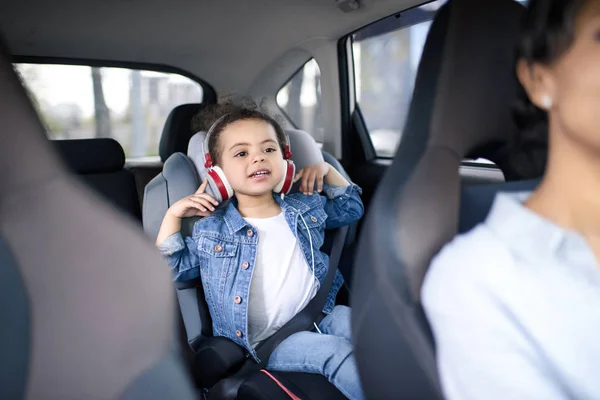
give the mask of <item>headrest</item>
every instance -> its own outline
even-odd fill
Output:
[[[158,398],[192,399],[194,395],[174,345],[175,302],[170,272],[150,241],[142,235],[137,225],[69,172],[46,137],[44,128],[14,69],[11,56],[0,37],[0,239],[0,304],[11,304],[11,308],[0,307],[0,398],[137,398],[151,392]],[[94,362],[89,362],[81,357],[92,345],[95,350]]]
[[[413,97],[402,139],[394,162],[385,175],[386,189],[392,190],[394,198],[401,196],[395,212],[398,235],[395,249],[401,253],[411,280],[413,296],[418,298],[423,277],[433,255],[456,234],[458,215],[459,165],[464,158],[474,153],[498,163],[503,160],[493,160],[494,151],[485,152],[506,144],[517,131],[512,115],[512,107],[516,99],[515,53],[523,6],[511,0],[455,0],[442,7],[432,25],[419,66]],[[416,224],[415,218],[418,214],[425,218]]]
[[[294,129],[285,131],[289,137],[292,156],[297,171],[311,164],[325,161],[323,156],[315,140],[311,135],[304,131]],[[206,175],[206,169],[204,165],[205,161],[204,155],[202,150],[206,132],[197,132],[189,141],[187,154],[195,164],[198,174],[202,180]],[[298,183],[292,187],[292,192],[297,191]]]
[[[296,169],[299,170],[309,165],[324,161],[323,155],[314,138],[308,133],[304,131],[295,129],[291,129],[285,131],[289,138],[292,155],[292,159],[296,165]]]
[[[107,173],[120,170],[124,167],[125,161],[125,155],[122,147],[116,140],[109,138],[94,138],[92,139],[62,140],[56,140],[52,141],[56,148],[72,171],[78,174]]]
[[[177,152],[185,153],[188,147],[189,140],[193,136],[195,132],[192,128],[191,123],[194,116],[198,111],[201,105],[200,103],[194,103],[190,104],[185,104],[175,107],[168,116],[164,126],[159,145],[159,154],[163,163],[168,157]]]
[[[457,234],[461,184],[459,170],[463,157],[474,153],[485,154],[487,149],[504,143],[516,130],[511,113],[511,105],[516,98],[515,49],[523,7],[513,0],[451,0],[440,8],[430,28],[419,66],[409,113],[397,154],[378,186],[363,224],[354,264],[352,309],[353,313],[352,330],[358,366],[366,397],[381,398],[408,397],[434,399],[442,398],[436,365],[433,341],[420,303],[420,289],[431,259]]]
[[[452,14],[451,22],[439,20],[438,24],[450,24],[444,29],[432,30],[428,40],[430,49],[439,46],[445,41],[443,54],[428,53],[424,51],[419,70],[403,141],[409,136],[419,135],[414,139],[431,147],[444,148],[460,159],[481,157],[490,159],[503,169],[508,161],[503,156],[507,154],[498,150],[507,146],[508,140],[518,131],[512,116],[512,108],[516,98],[515,50],[520,26],[520,14],[523,8],[520,4],[498,2],[493,14],[476,6],[477,0],[469,0],[458,4],[454,3],[448,5]],[[439,67],[434,65],[441,54],[443,65]],[[475,26],[463,22],[478,20]],[[474,6],[464,6],[465,2]],[[510,22],[500,26],[505,20]],[[479,21],[490,21],[487,24]]]

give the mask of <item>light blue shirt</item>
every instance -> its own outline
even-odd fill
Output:
[[[523,204],[529,193],[505,194],[497,195],[487,220],[464,235],[460,235],[447,245],[433,261],[422,288],[422,301],[435,336],[439,372],[446,397],[451,400],[501,400],[600,399],[600,271],[593,253],[581,235],[558,226],[526,208]]]

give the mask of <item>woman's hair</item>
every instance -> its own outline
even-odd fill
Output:
[[[237,105],[230,100],[221,103],[206,105],[202,107],[192,120],[192,129],[196,131],[202,131],[207,132],[212,128],[211,137],[209,138],[208,149],[212,159],[218,164],[221,156],[221,149],[219,145],[219,137],[221,132],[229,125],[238,121],[245,120],[253,120],[262,121],[269,124],[274,128],[281,151],[284,155],[285,149],[286,137],[281,124],[276,117],[271,117],[263,106],[258,106],[253,100],[244,99],[241,104]]]
[[[550,65],[566,52],[574,40],[576,19],[586,0],[530,0],[522,24],[520,39],[518,44],[516,57],[517,61],[525,61],[528,65],[537,64]],[[547,113],[532,103],[523,87],[519,84],[516,104],[513,113],[519,132],[517,136],[513,138],[514,168],[522,178],[533,178],[541,176],[545,168],[548,149],[548,120]]]

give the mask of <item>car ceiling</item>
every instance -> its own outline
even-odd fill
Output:
[[[359,10],[346,13],[337,8],[335,0],[74,0],[21,0],[17,1],[3,1],[0,7],[0,27],[14,55],[25,56],[60,57],[160,64],[181,68],[207,81],[221,94],[233,92],[244,93],[263,69],[286,52],[312,40],[336,40],[350,32],[386,16],[424,2],[417,0],[363,0]]]

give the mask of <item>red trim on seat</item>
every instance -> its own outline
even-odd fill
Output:
[[[273,380],[292,400],[302,400],[294,394],[288,389],[271,374],[267,371],[263,369],[263,370],[260,371],[264,373]]]

